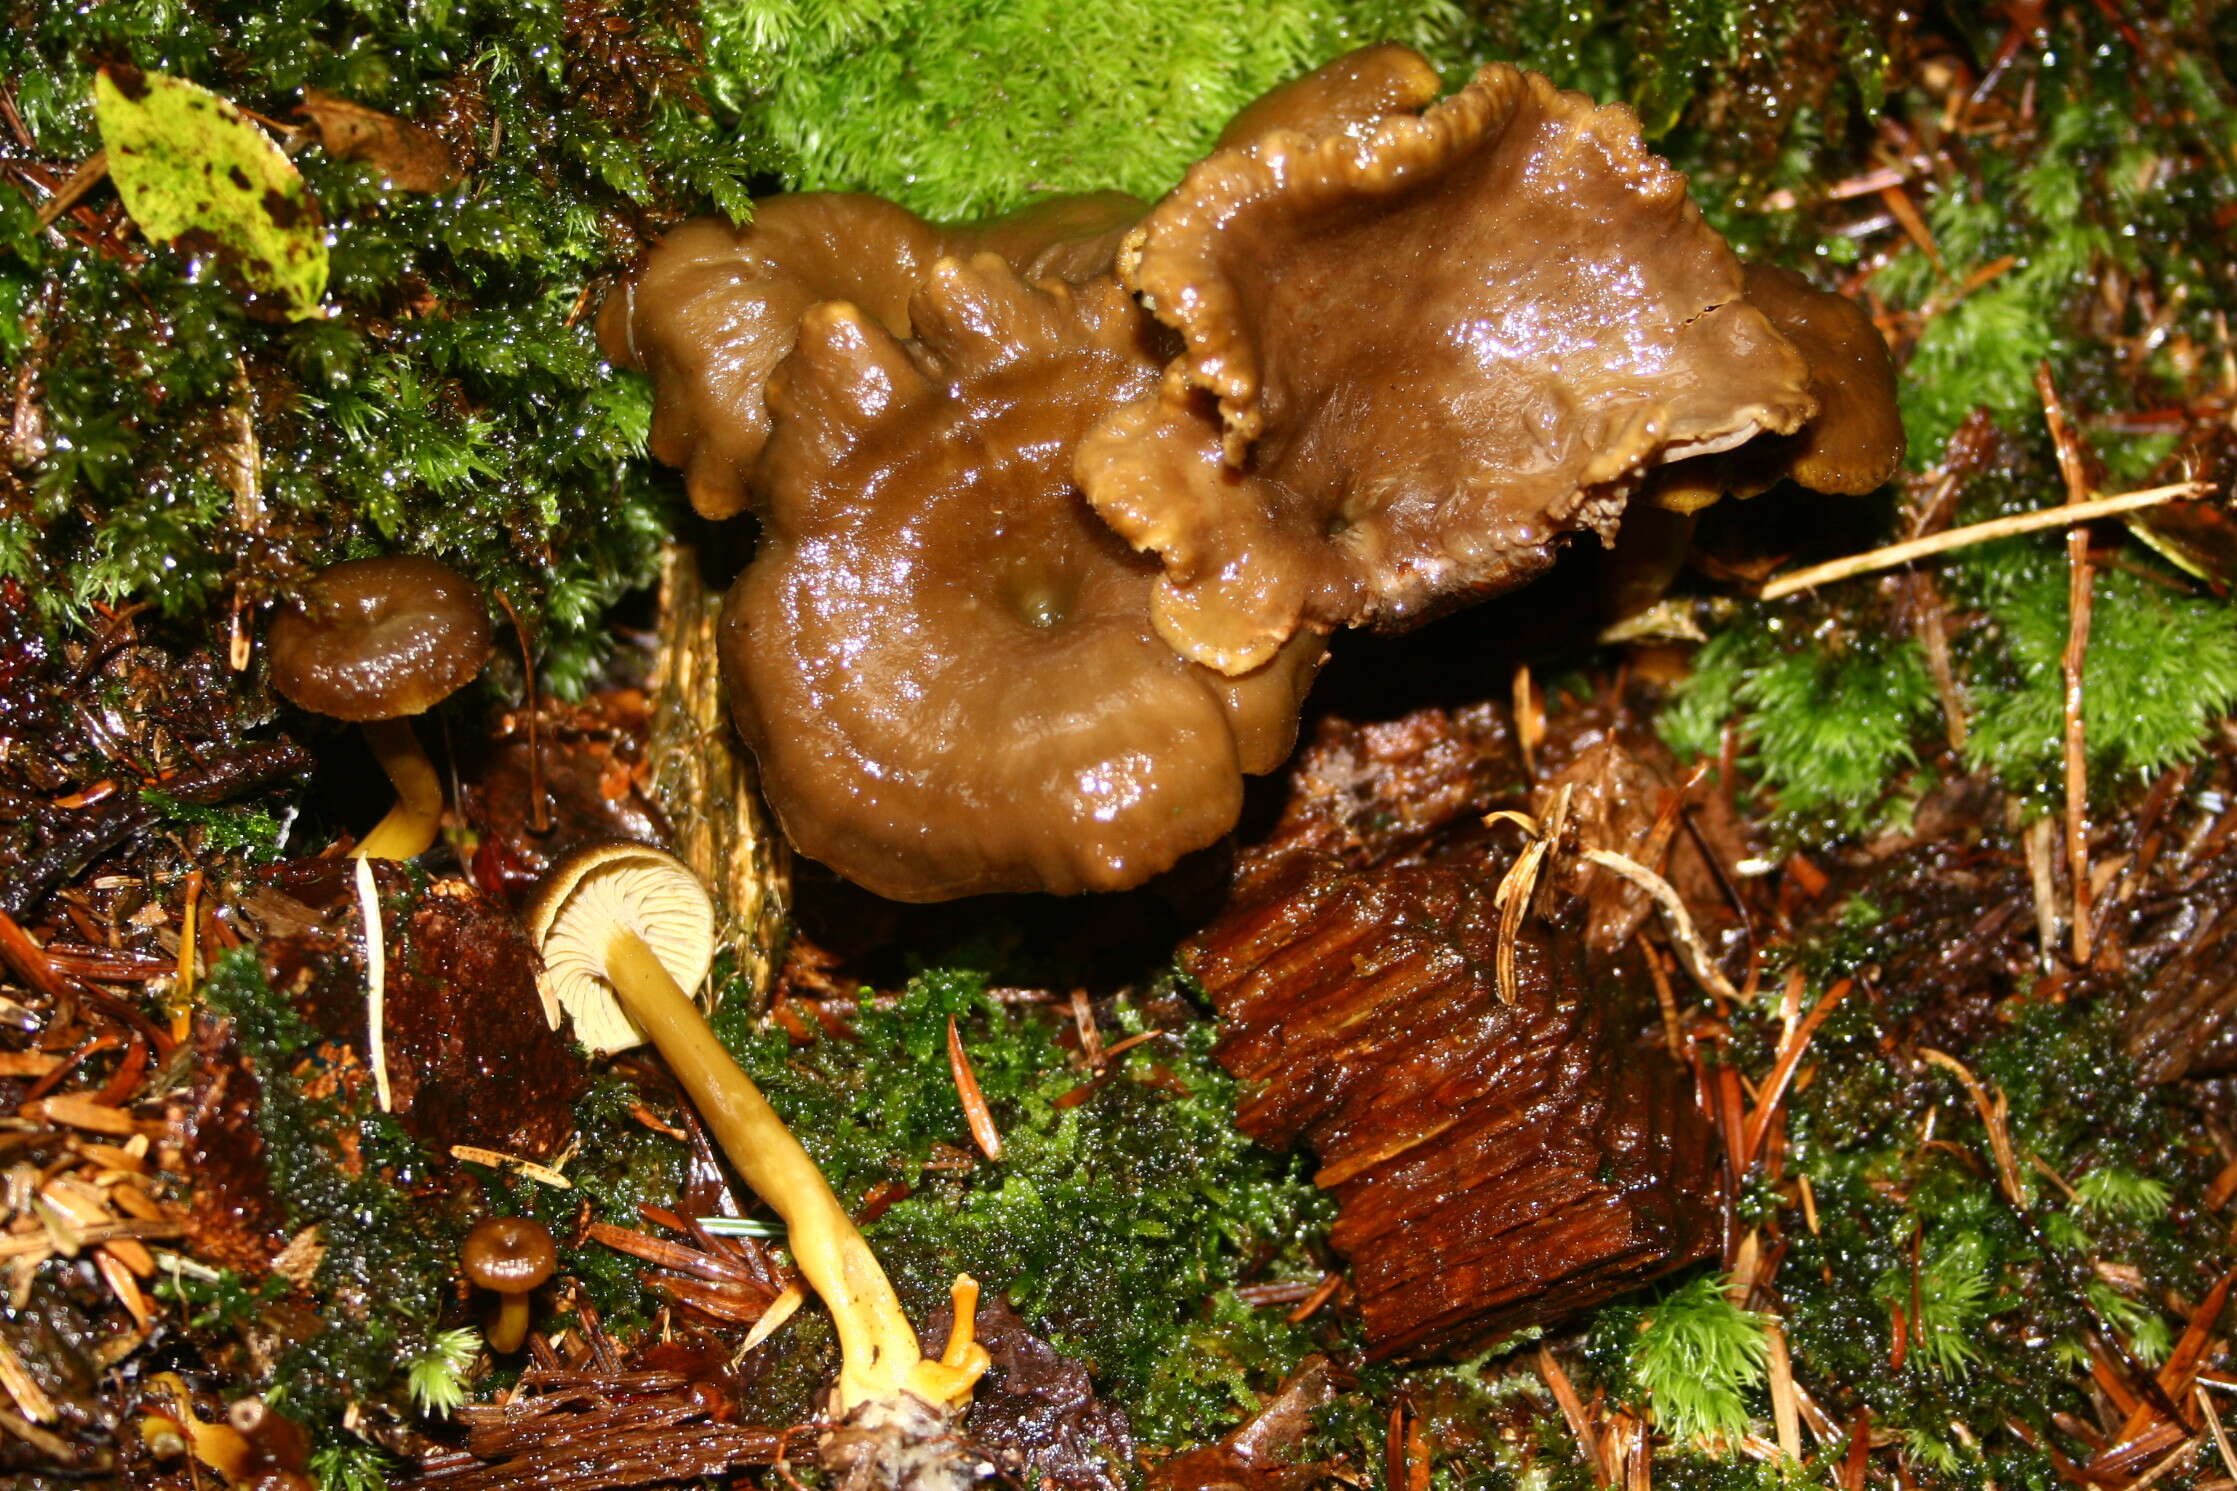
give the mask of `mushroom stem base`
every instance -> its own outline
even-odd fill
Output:
[[[924,1357],[883,1269],[816,1165],[746,1074],[718,1041],[697,1007],[639,935],[625,928],[614,931],[605,956],[606,972],[626,1012],[655,1044],[726,1154],[749,1185],[784,1218],[795,1263],[830,1311],[841,1340],[842,1365],[835,1393],[839,1413],[905,1392],[942,1406],[965,1400],[985,1360],[954,1366]]]
[[[396,803],[353,851],[360,858],[402,860],[414,859],[433,845],[440,825],[443,803],[441,781],[407,718],[367,722],[362,726],[367,740],[399,796]]]

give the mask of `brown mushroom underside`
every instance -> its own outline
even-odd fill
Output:
[[[1424,114],[1390,116],[1367,133],[1271,134],[1203,160],[1130,236],[1118,259],[1121,276],[1187,343],[1159,393],[1114,411],[1083,441],[1076,470],[1095,508],[1137,547],[1160,555],[1157,628],[1185,656],[1223,670],[1254,667],[1301,626],[1404,625],[1530,577],[1551,563],[1556,538],[1578,528],[1611,534],[1628,489],[1650,465],[1797,428],[1813,411],[1801,358],[1742,297],[1739,263],[1686,197],[1684,179],[1640,144],[1635,118],[1498,63]]]
[[[1226,679],[1183,661],[1153,635],[1146,618],[1154,570],[1093,517],[1069,477],[1069,451],[1090,418],[1154,383],[1159,358],[1148,321],[1112,281],[1027,286],[997,257],[938,263],[907,310],[918,340],[904,343],[853,304],[816,306],[768,390],[774,430],[762,467],[768,495],[762,546],[726,604],[722,656],[737,718],[761,765],[770,802],[798,848],[884,896],[916,901],[1003,890],[1081,891],[1132,885],[1227,832],[1240,809],[1242,772],[1267,770],[1288,753],[1301,694],[1323,652],[1310,635],[1254,676]]]
[[[1728,452],[1675,463],[1657,471],[1643,496],[1661,509],[1691,514],[1724,496],[1753,497],[1785,479],[1826,494],[1866,495],[1892,479],[1901,466],[1907,443],[1896,400],[1896,371],[1889,348],[1865,308],[1846,297],[1816,288],[1800,273],[1778,266],[1751,262],[1744,270],[1745,297],[1803,355],[1817,411],[1801,428],[1789,434],[1760,436]]]

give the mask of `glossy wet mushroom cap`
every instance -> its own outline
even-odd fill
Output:
[[[983,224],[936,225],[884,199],[849,193],[797,193],[761,199],[745,226],[706,218],[687,223],[662,238],[640,270],[602,305],[597,327],[608,360],[650,374],[656,391],[650,450],[661,461],[683,469],[690,502],[704,518],[727,518],[754,505],[754,465],[771,432],[766,381],[795,343],[801,317],[811,305],[832,301],[850,303],[895,337],[910,335],[908,304],[935,260],[983,251],[996,253],[1031,277],[1083,278],[1107,272],[1121,233],[1143,212],[1143,204],[1122,192],[1051,198]]]
[[[760,551],[726,604],[721,645],[734,712],[762,767],[764,789],[795,847],[881,895],[914,902],[1001,891],[1080,892],[1133,886],[1225,833],[1240,812],[1243,771],[1269,769],[1288,750],[1302,689],[1323,655],[1320,636],[1305,636],[1254,678],[1224,681],[1178,657],[1150,631],[1147,606],[1157,571],[1094,517],[1071,480],[1070,449],[1097,412],[1154,388],[1163,356],[1152,327],[1114,282],[1027,285],[994,256],[937,264],[910,308],[918,339],[904,344],[852,305],[817,306],[770,389],[778,424],[763,467],[771,494]]]
[[[422,556],[401,555],[346,561],[319,573],[273,621],[265,639],[271,683],[285,698],[308,711],[347,721],[372,722],[424,713],[476,677],[490,655],[493,639],[483,596],[474,584],[448,565]]]
[[[1817,412],[1798,432],[1756,440],[1730,454],[1736,495],[1754,495],[1783,477],[1823,493],[1863,495],[1880,488],[1900,470],[1907,443],[1898,408],[1896,370],[1888,346],[1864,306],[1845,296],[1818,289],[1800,274],[1776,265],[1749,264],[1745,272],[1746,297],[1804,357]]]
[[[1797,427],[1812,411],[1802,359],[1743,298],[1739,263],[1686,197],[1684,178],[1645,149],[1630,111],[1556,90],[1545,78],[1497,63],[1424,113],[1398,112],[1361,123],[1338,109],[1331,129],[1279,128],[1202,160],[1121,247],[1118,271],[1187,347],[1156,394],[1115,409],[1082,440],[1075,471],[1096,511],[1163,566],[1154,612],[1159,633],[1186,657],[1230,673],[1262,665],[1301,627],[1404,626],[1524,581],[1549,566],[1565,533],[1612,534],[1630,488],[1655,464]]]
[[[548,1228],[533,1218],[496,1216],[480,1220],[465,1238],[461,1251],[462,1272],[475,1286],[505,1295],[525,1294],[547,1283],[557,1268],[556,1246]]]
[[[556,1030],[563,1012],[571,1019],[575,1037],[586,1049],[602,1054],[628,1049],[648,1039],[617,1001],[607,967],[609,947],[616,929],[627,929],[642,939],[679,985],[693,991],[705,980],[717,945],[714,908],[704,887],[689,869],[666,852],[642,844],[615,842],[589,846],[568,857],[550,873],[523,919],[544,960],[538,986],[549,1022]]]

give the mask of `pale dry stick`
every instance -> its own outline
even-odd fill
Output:
[[[373,1073],[380,1111],[391,1112],[391,1089],[386,1063],[385,1032],[385,943],[378,891],[370,858],[360,856],[355,859],[355,888],[365,939],[368,1039],[368,1057]]]
[[[2058,913],[2052,873],[2052,838],[2055,832],[2053,821],[2046,816],[2029,825],[2023,836],[2037,924],[2041,964],[2047,970],[2051,966],[2059,934]]]
[[[1774,600],[1827,583],[1894,568],[1919,559],[2010,536],[2080,524],[2212,492],[2211,482],[2181,482],[1998,518],[1793,571],[1768,581],[1757,593],[1760,600]]]
[[[1798,1464],[1803,1457],[1796,1392],[1790,1356],[1780,1320],[1768,1314],[1765,1318],[1767,1382],[1772,1403],[1778,1444],[1783,1454]]]
[[[2063,656],[2066,829],[2072,905],[2071,950],[2076,966],[2087,967],[2091,957],[2090,881],[2088,872],[2086,730],[2084,710],[2084,676],[2092,609],[2093,571],[2089,558],[2087,528],[2078,524],[2068,530],[2070,628]],[[2047,360],[2037,366],[2036,383],[2066,489],[2069,509],[2087,501],[2088,485],[2082,452],[2054,382]]]
[[[1711,992],[1734,1002],[1741,1002],[1739,994],[1714,963],[1680,897],[1664,878],[1650,869],[1616,852],[1591,847],[1581,852],[1584,860],[1610,870],[1646,891],[1663,912],[1674,939],[1695,979]]]

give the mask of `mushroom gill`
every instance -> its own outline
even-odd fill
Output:
[[[910,335],[909,302],[935,259],[995,252],[1031,278],[1084,279],[1108,270],[1121,231],[1142,213],[1142,203],[1122,192],[1055,198],[980,224],[940,227],[880,197],[845,193],[803,193],[763,198],[743,227],[718,219],[694,219],[665,236],[621,292],[607,298],[597,323],[601,347],[610,362],[650,374],[656,393],[650,448],[662,462],[684,469],[690,502],[704,518],[723,519],[752,506],[750,476],[772,424],[763,391],[771,372],[792,348],[802,314],[820,301],[848,301],[897,338]]]
[[[1112,280],[1028,285],[996,255],[934,263],[906,311],[917,338],[905,343],[865,307],[839,301],[811,307],[768,389],[773,431],[758,474],[767,496],[761,547],[727,602],[721,647],[735,714],[761,765],[768,797],[796,847],[877,893],[918,902],[991,891],[1075,891],[1130,887],[1225,833],[1240,812],[1242,772],[1268,770],[1288,752],[1303,691],[1323,652],[1319,635],[1303,634],[1258,674],[1227,679],[1184,661],[1153,634],[1147,617],[1155,570],[1097,520],[1071,481],[1070,451],[1099,411],[1151,392],[1162,356],[1150,322]]]
[[[1077,452],[1076,473],[1094,508],[1134,545],[1162,561],[1153,612],[1158,632],[1187,658],[1224,671],[1244,671],[1269,659],[1299,627],[1405,626],[1541,572],[1564,532],[1612,533],[1628,492],[1653,465],[1798,428],[1814,410],[1801,357],[1743,297],[1739,262],[1687,198],[1684,178],[1642,146],[1634,116],[1497,63],[1433,107],[1310,134],[1284,127],[1208,157],[1128,235],[1117,262],[1121,277],[1186,343],[1158,389],[1099,420]]]

